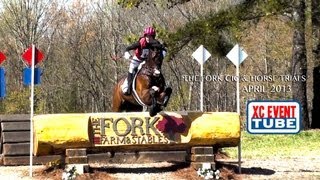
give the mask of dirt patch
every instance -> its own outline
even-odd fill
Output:
[[[76,179],[82,180],[99,179],[105,179],[109,180],[118,179],[152,179],[156,180],[161,179],[176,179],[187,180],[191,179],[196,180],[202,180],[203,178],[199,177],[195,169],[191,167],[188,163],[176,163],[163,162],[159,163],[137,164],[117,164],[107,165],[95,164],[91,165],[89,173],[85,173],[81,175],[78,175]],[[45,179],[60,180],[62,176],[63,170],[61,169],[51,169],[43,168],[38,170],[34,174],[34,179]],[[221,173],[221,179],[240,179],[240,176],[236,175],[233,171],[225,167],[220,169]]]
[[[89,172],[84,174],[78,175],[76,179],[84,180],[88,179],[139,179],[143,178],[148,179],[167,179],[170,177],[182,177],[179,179],[188,179],[188,177],[193,177],[193,179],[197,179],[198,177],[196,174],[195,170],[191,169],[190,167],[183,163],[172,163],[163,162],[159,163],[137,164],[110,164],[106,165],[102,164],[92,164],[90,167]],[[62,169],[53,169],[48,172],[45,168],[34,173],[34,178],[39,179],[45,179],[49,177],[52,179],[61,179],[63,171]]]
[[[320,156],[312,157],[305,156],[305,157],[280,158],[275,157],[267,159],[254,159],[256,160],[248,159],[243,159],[242,162],[241,175],[238,174],[238,167],[237,160],[225,159],[221,160],[220,166],[226,167],[227,169],[232,170],[237,173],[242,179],[320,179]],[[222,163],[226,160],[227,162]]]
[[[227,159],[222,159],[218,166],[221,172],[222,179],[236,179],[234,180],[243,179],[290,179],[320,179],[320,156],[314,157],[305,156],[305,157],[279,158],[273,158],[256,160],[248,159],[243,159],[242,168],[242,174],[238,174],[237,160]],[[146,179],[150,180],[181,179],[187,180],[192,179],[196,180],[204,178],[198,177],[196,170],[195,170],[185,163],[159,162],[160,163],[137,164],[111,164],[107,165],[97,164],[91,164],[90,172],[78,176],[77,179],[85,180],[88,179],[105,179],[109,180],[116,179]],[[28,177],[28,166],[7,167],[2,166],[0,169],[0,179],[32,179]],[[61,180],[63,169],[55,169],[48,171],[43,165],[34,167],[33,179],[42,180],[44,179]]]
[[[56,169],[48,171],[47,168],[44,168],[40,170],[34,172],[34,178],[42,179],[46,179],[49,178],[53,180],[61,180],[62,175],[63,171],[63,169]]]

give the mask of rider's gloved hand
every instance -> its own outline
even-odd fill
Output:
[[[165,57],[167,53],[165,50],[162,50],[162,54],[164,58]]]
[[[131,57],[130,53],[126,51],[124,54],[124,58],[126,59],[130,59]]]

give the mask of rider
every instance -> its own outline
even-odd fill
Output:
[[[131,89],[135,71],[140,64],[142,62],[147,59],[149,52],[149,50],[153,44],[160,44],[160,42],[159,41],[155,39],[156,34],[156,30],[152,27],[150,26],[146,28],[145,28],[143,32],[143,37],[140,37],[138,41],[129,46],[125,49],[124,58],[130,60],[129,70],[127,80],[127,88],[123,88],[125,96],[126,95],[130,95],[131,93]],[[132,55],[128,51],[135,50],[133,58]]]

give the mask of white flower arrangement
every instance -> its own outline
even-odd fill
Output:
[[[198,176],[203,177],[205,179],[214,179],[214,178],[218,180],[220,177],[219,178],[220,172],[221,171],[217,170],[215,172],[211,169],[205,168],[199,168],[197,172]]]
[[[78,174],[77,171],[76,167],[74,166],[68,170],[64,170],[63,174],[62,175],[62,180],[74,180]]]

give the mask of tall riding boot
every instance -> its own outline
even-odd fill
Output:
[[[127,79],[128,83],[128,88],[126,92],[123,94],[127,95],[130,95],[131,93],[132,87],[133,77],[133,73],[130,73],[129,71]]]

